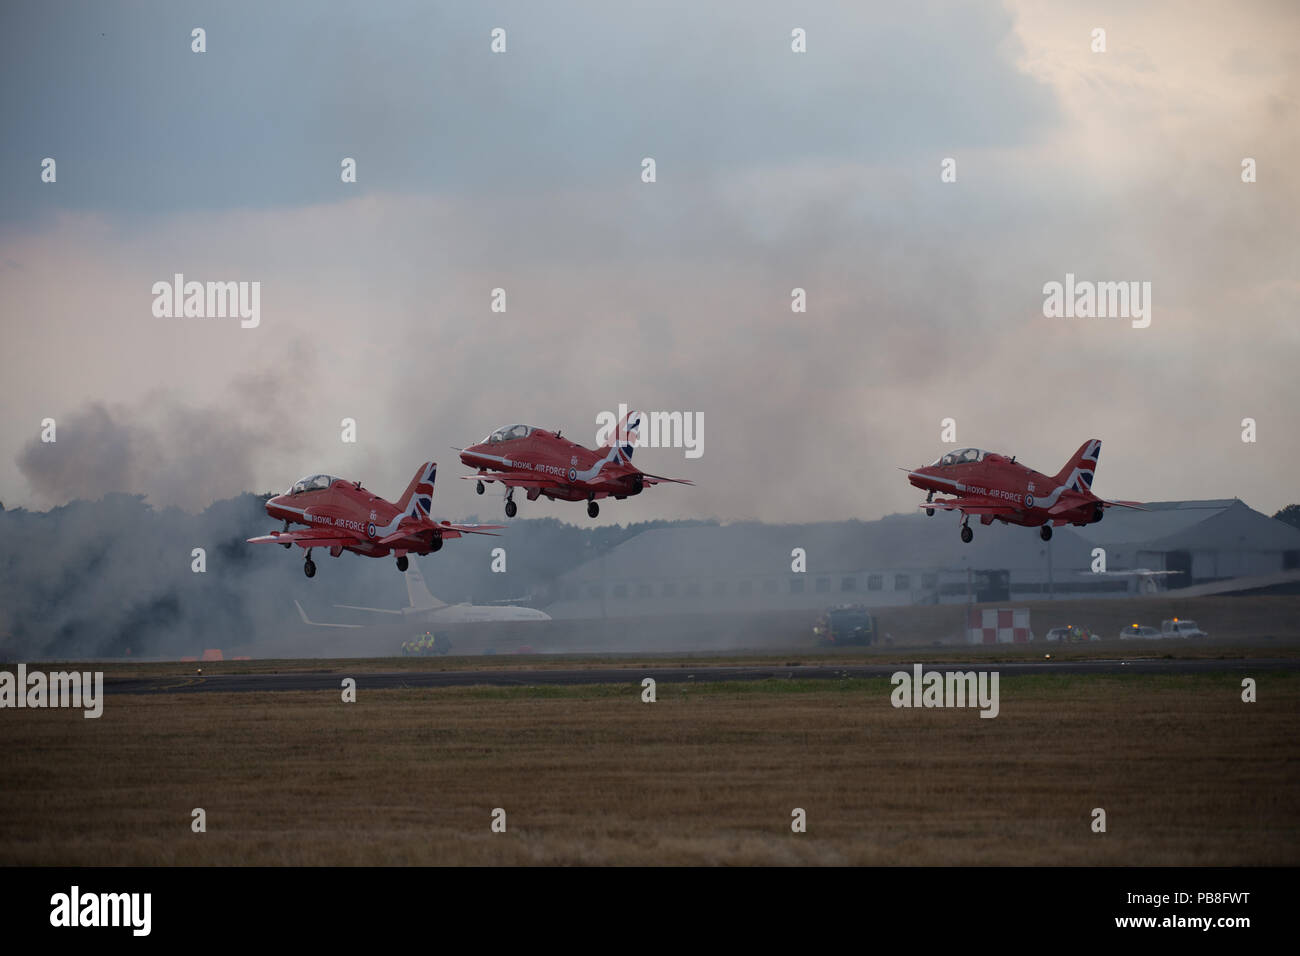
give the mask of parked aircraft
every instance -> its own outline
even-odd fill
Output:
[[[535,608],[516,606],[459,604],[451,605],[437,598],[430,592],[416,563],[411,562],[404,574],[410,604],[405,607],[394,609],[341,605],[335,607],[380,614],[400,616],[426,625],[441,626],[495,622],[550,621],[550,616]],[[299,602],[295,601],[301,618],[306,624],[321,627],[361,628],[365,625],[327,623],[314,621],[309,618]]]

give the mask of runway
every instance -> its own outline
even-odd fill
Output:
[[[107,694],[249,693],[285,691],[339,691],[343,678],[354,677],[358,691],[476,686],[567,686],[601,684],[639,685],[644,678],[653,678],[658,683],[783,680],[829,680],[849,678],[887,678],[899,670],[911,672],[912,664],[895,663],[872,665],[711,666],[669,665],[575,669],[513,668],[350,673],[345,667],[337,670],[254,674],[183,675],[140,678],[105,678],[104,689]],[[1032,675],[1170,675],[1217,673],[1254,675],[1262,672],[1300,669],[1300,659],[1225,660],[1205,659],[1139,659],[1125,660],[981,662],[924,662],[925,671],[997,671],[1002,678]]]

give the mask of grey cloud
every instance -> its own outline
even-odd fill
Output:
[[[600,3],[467,5],[407,1],[359,10],[347,4],[171,4],[152,6],[63,5],[57,18],[40,6],[9,7],[0,37],[0,89],[7,90],[5,140],[25,147],[0,154],[0,174],[7,183],[0,220],[24,220],[55,206],[98,209],[131,216],[243,205],[295,205],[339,200],[339,160],[352,155],[361,171],[354,191],[517,194],[635,178],[643,155],[657,156],[666,176],[697,176],[813,156],[880,162],[956,145],[972,147],[1023,142],[1054,115],[1049,91],[1015,70],[1013,20],[1004,10],[926,3],[895,9],[843,3],[801,8],[773,2],[700,5],[680,0],[642,8]],[[60,188],[49,191],[32,172],[46,154],[60,161]],[[489,30],[496,25],[508,30],[509,53],[488,53]],[[208,53],[191,53],[189,32],[198,23],[207,29]],[[808,30],[809,53],[790,53],[790,29]]]

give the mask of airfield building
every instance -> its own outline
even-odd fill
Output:
[[[871,522],[854,521],[800,525],[739,524],[658,529],[645,532],[558,578],[545,610],[555,618],[629,617],[665,613],[712,613],[736,611],[814,609],[845,603],[879,606],[1121,596],[1159,587],[1180,588],[1218,580],[1300,569],[1300,530],[1253,510],[1237,499],[1151,503],[1145,511],[1110,508],[1102,522],[1082,528],[1060,526],[1050,542],[1043,542],[1033,529],[998,525],[978,526],[973,543],[962,544],[952,516],[896,515]],[[1105,550],[1106,571],[1178,571],[1176,575],[1093,574],[1098,548]]]

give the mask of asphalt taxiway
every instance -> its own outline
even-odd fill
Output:
[[[105,678],[104,691],[111,694],[241,693],[338,690],[343,678],[354,677],[358,690],[374,690],[477,686],[566,686],[600,684],[639,684],[647,676],[659,683],[866,678],[887,678],[899,670],[912,671],[910,662],[846,666],[824,665],[714,666],[668,665],[558,669],[517,667],[474,670],[457,669],[387,672],[348,671],[345,667],[326,671],[204,675],[179,673],[174,676]],[[1249,675],[1260,672],[1300,669],[1300,659],[1219,660],[1215,659],[1080,660],[1076,661],[955,662],[925,661],[924,671],[997,671],[1003,678],[1030,675],[1171,675],[1217,673]]]

